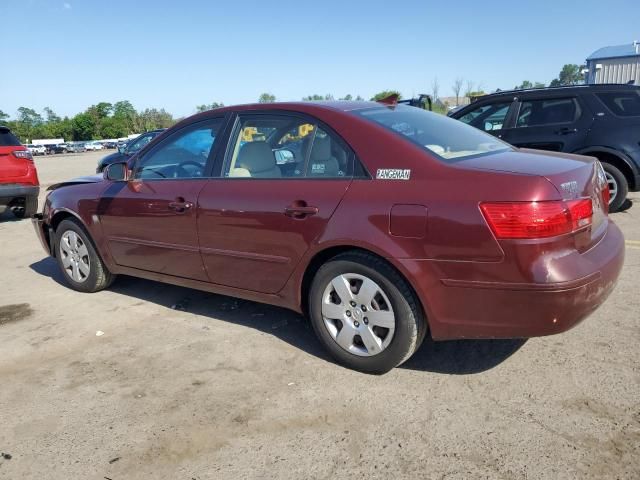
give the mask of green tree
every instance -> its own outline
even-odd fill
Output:
[[[353,96],[351,94],[348,94],[344,97],[340,98],[340,100],[346,101],[350,101],[353,100]]]
[[[276,97],[273,94],[269,93],[262,93],[259,98],[258,101],[260,103],[271,103],[276,101]]]
[[[520,85],[515,87],[516,90],[521,89],[528,89],[533,88],[533,83],[528,80],[524,80]]]
[[[202,112],[214,109],[223,107],[225,105],[222,103],[214,102],[210,104],[204,104],[196,106],[196,111],[198,112]]]
[[[378,101],[388,97],[392,95],[397,95],[399,100],[400,99],[402,98],[400,92],[395,90],[386,90],[378,93],[374,95],[371,99],[373,101]]]
[[[46,120],[47,123],[53,123],[60,122],[61,118],[49,107],[45,107],[43,110]]]
[[[134,133],[134,127],[136,120],[138,114],[133,106],[130,102],[125,100],[117,102],[113,105],[113,116],[116,120],[121,128],[128,133]]]
[[[76,115],[72,120],[72,137],[74,141],[83,140],[90,140],[94,137],[96,128],[95,121],[91,114],[84,112]]]
[[[5,111],[0,110],[0,123],[4,123],[5,122],[9,119],[9,115],[4,112]]]
[[[575,64],[565,64],[556,79],[552,80],[549,86],[563,86],[580,84],[584,82],[584,77],[581,71],[583,68],[582,66]]]

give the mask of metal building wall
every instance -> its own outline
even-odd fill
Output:
[[[629,57],[609,59],[593,60],[589,61],[589,68],[590,72],[595,71],[595,80],[590,73],[589,78],[593,83],[613,83],[624,84],[634,79],[636,85],[640,85],[640,56],[634,57]],[[602,69],[595,70],[596,65],[601,65]]]

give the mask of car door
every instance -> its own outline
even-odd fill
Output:
[[[352,180],[354,156],[348,146],[330,129],[311,118],[282,113],[249,114],[237,116],[221,170],[221,177],[208,180],[201,193],[198,208],[198,228],[203,261],[210,281],[217,284],[266,293],[275,293],[282,289],[293,270],[309,247],[321,235]]]
[[[593,121],[593,117],[582,100],[578,97],[564,94],[554,97],[535,97],[519,99],[513,127],[504,130],[502,139],[517,147],[554,151],[560,151],[571,152],[583,146],[585,138]]]
[[[222,132],[225,120],[220,117],[191,124],[177,131],[150,149],[142,152],[134,161],[130,180],[125,182],[115,182],[108,187],[102,197],[98,209],[100,222],[112,256],[118,265],[175,276],[207,281],[200,255],[196,221],[198,195],[206,183],[219,144],[224,142],[217,140]]]
[[[502,98],[501,99],[485,100],[466,108],[462,111],[455,114],[452,117],[493,135],[501,139],[504,131],[507,127],[512,115],[510,115],[515,105],[513,100]]]

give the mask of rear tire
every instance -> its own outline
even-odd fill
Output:
[[[90,237],[80,222],[74,219],[65,219],[57,227],[55,233],[55,257],[65,279],[72,289],[82,292],[96,292],[109,287],[113,282],[116,276],[110,273],[98,254]]]
[[[383,374],[406,361],[419,347],[426,334],[427,326],[424,316],[415,295],[409,285],[393,267],[383,260],[369,253],[356,251],[338,255],[320,267],[313,280],[309,294],[309,314],[315,333],[328,352],[342,365],[366,373]]]
[[[607,181],[609,185],[611,194],[611,200],[609,206],[609,212],[615,212],[619,210],[626,200],[628,193],[628,183],[626,178],[622,172],[616,167],[609,163],[602,162],[602,165],[607,177]]]

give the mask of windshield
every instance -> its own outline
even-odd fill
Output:
[[[384,107],[355,111],[359,115],[385,127],[447,162],[453,162],[473,156],[483,155],[510,150],[512,147],[492,136],[451,118],[415,107],[398,105],[394,107]]]

